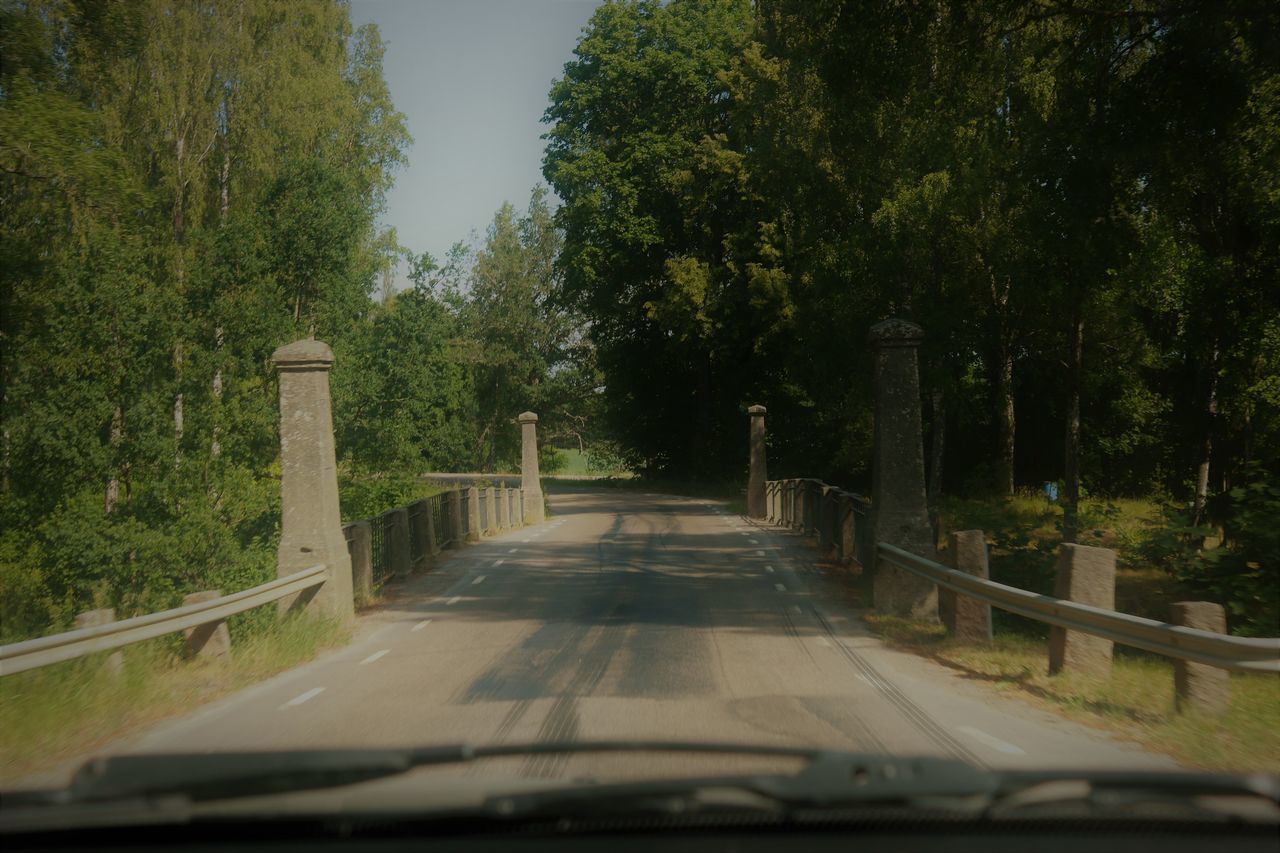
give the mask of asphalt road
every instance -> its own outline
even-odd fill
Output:
[[[453,552],[433,573],[410,581],[383,608],[362,616],[352,645],[108,748],[107,752],[199,751],[616,738],[690,739],[814,745],[865,751],[953,756],[992,767],[1173,769],[1173,762],[1033,708],[932,662],[887,649],[872,636],[794,535],[747,522],[712,501],[608,490],[553,493],[551,520]],[[554,776],[604,766],[633,769],[650,766],[632,756],[611,759],[529,760],[518,764],[522,776]]]

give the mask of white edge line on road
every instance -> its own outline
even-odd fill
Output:
[[[1025,751],[1019,747],[998,738],[974,727],[968,726],[957,726],[956,730],[968,735],[1001,753],[1016,755],[1026,755]]]
[[[785,592],[786,588],[784,584],[780,583],[775,583],[775,589],[780,592]]]
[[[361,661],[360,660],[360,665],[366,665],[374,662],[378,660],[389,653],[390,649],[382,649],[370,655]]]
[[[495,568],[500,566],[504,563],[504,559],[497,559],[491,566]]]
[[[446,601],[446,605],[454,605],[460,600],[460,596],[454,596]]]
[[[478,585],[482,583],[486,579],[487,575],[480,575],[472,581],[472,585]]]
[[[278,710],[282,710],[300,705],[318,695],[326,689],[323,687],[317,687],[303,693],[298,696],[279,706]]]
[[[427,625],[431,623],[432,619],[425,619],[415,624],[411,630],[412,632],[416,632],[426,628]]]

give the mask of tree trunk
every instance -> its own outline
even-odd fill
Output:
[[[1011,348],[1002,340],[997,368],[996,399],[998,434],[998,451],[996,471],[996,482],[1001,494],[1010,495],[1014,494],[1014,466],[1016,421],[1013,391],[1013,359]]]
[[[1193,507],[1193,527],[1202,524],[1204,520],[1213,447],[1213,436],[1217,418],[1218,404],[1217,394],[1218,380],[1219,347],[1215,339],[1213,346],[1209,369],[1209,375],[1201,449],[1196,482],[1196,489]]]
[[[118,450],[123,440],[123,409],[118,403],[113,410],[110,428],[109,445],[111,452],[111,460],[112,472],[106,484],[104,504],[104,509],[107,514],[111,514],[119,503],[120,487],[120,481],[117,456]]]
[[[1064,463],[1063,528],[1062,541],[1068,543],[1076,543],[1078,534],[1078,511],[1080,476],[1080,414],[1084,328],[1083,318],[1078,307],[1073,318],[1069,348],[1070,352],[1067,374],[1068,397],[1065,430]]]
[[[931,454],[927,496],[930,517],[936,539],[938,534],[939,518],[939,502],[943,489],[942,483],[946,433],[946,417],[945,396],[942,390],[936,388],[931,395],[932,425]]]

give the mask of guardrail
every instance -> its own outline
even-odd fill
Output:
[[[321,585],[327,578],[326,567],[321,564],[249,589],[207,601],[102,625],[0,646],[0,677],[159,637],[168,634],[224,620],[228,617]]]
[[[807,535],[816,535],[825,555],[839,559],[856,559],[860,565],[871,568],[875,556],[952,591],[1014,614],[1073,631],[1077,631],[1175,659],[1231,670],[1261,672],[1280,672],[1280,638],[1245,638],[1162,622],[1011,587],[950,568],[888,544],[871,542],[869,522],[870,501],[860,495],[837,489],[811,477],[766,482],[767,520]]]
[[[877,551],[880,558],[946,588],[1009,612],[1070,630],[1080,631],[1125,645],[1170,657],[1232,670],[1263,672],[1280,672],[1280,639],[1238,637],[1171,624],[1044,595],[980,578],[947,567],[886,543],[877,543]]]

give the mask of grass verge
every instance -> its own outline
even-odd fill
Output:
[[[1118,649],[1109,679],[1066,674],[1050,677],[1047,671],[1047,644],[1041,640],[999,633],[990,645],[964,645],[948,639],[940,625],[868,613],[865,621],[892,646],[920,654],[961,672],[964,677],[990,684],[997,689],[1091,726],[1101,728],[1171,756],[1184,765],[1207,770],[1280,772],[1280,677],[1264,674],[1231,673],[1230,680],[1231,709],[1220,717],[1174,711],[1172,662],[1159,658],[1128,654]]]
[[[180,634],[141,643],[121,649],[122,666],[117,669],[107,666],[109,652],[0,678],[0,782],[5,784],[100,746],[152,722],[184,712],[301,663],[346,640],[348,631],[331,620],[308,613],[268,622],[264,628],[233,647],[231,654],[220,660],[182,660]]]

